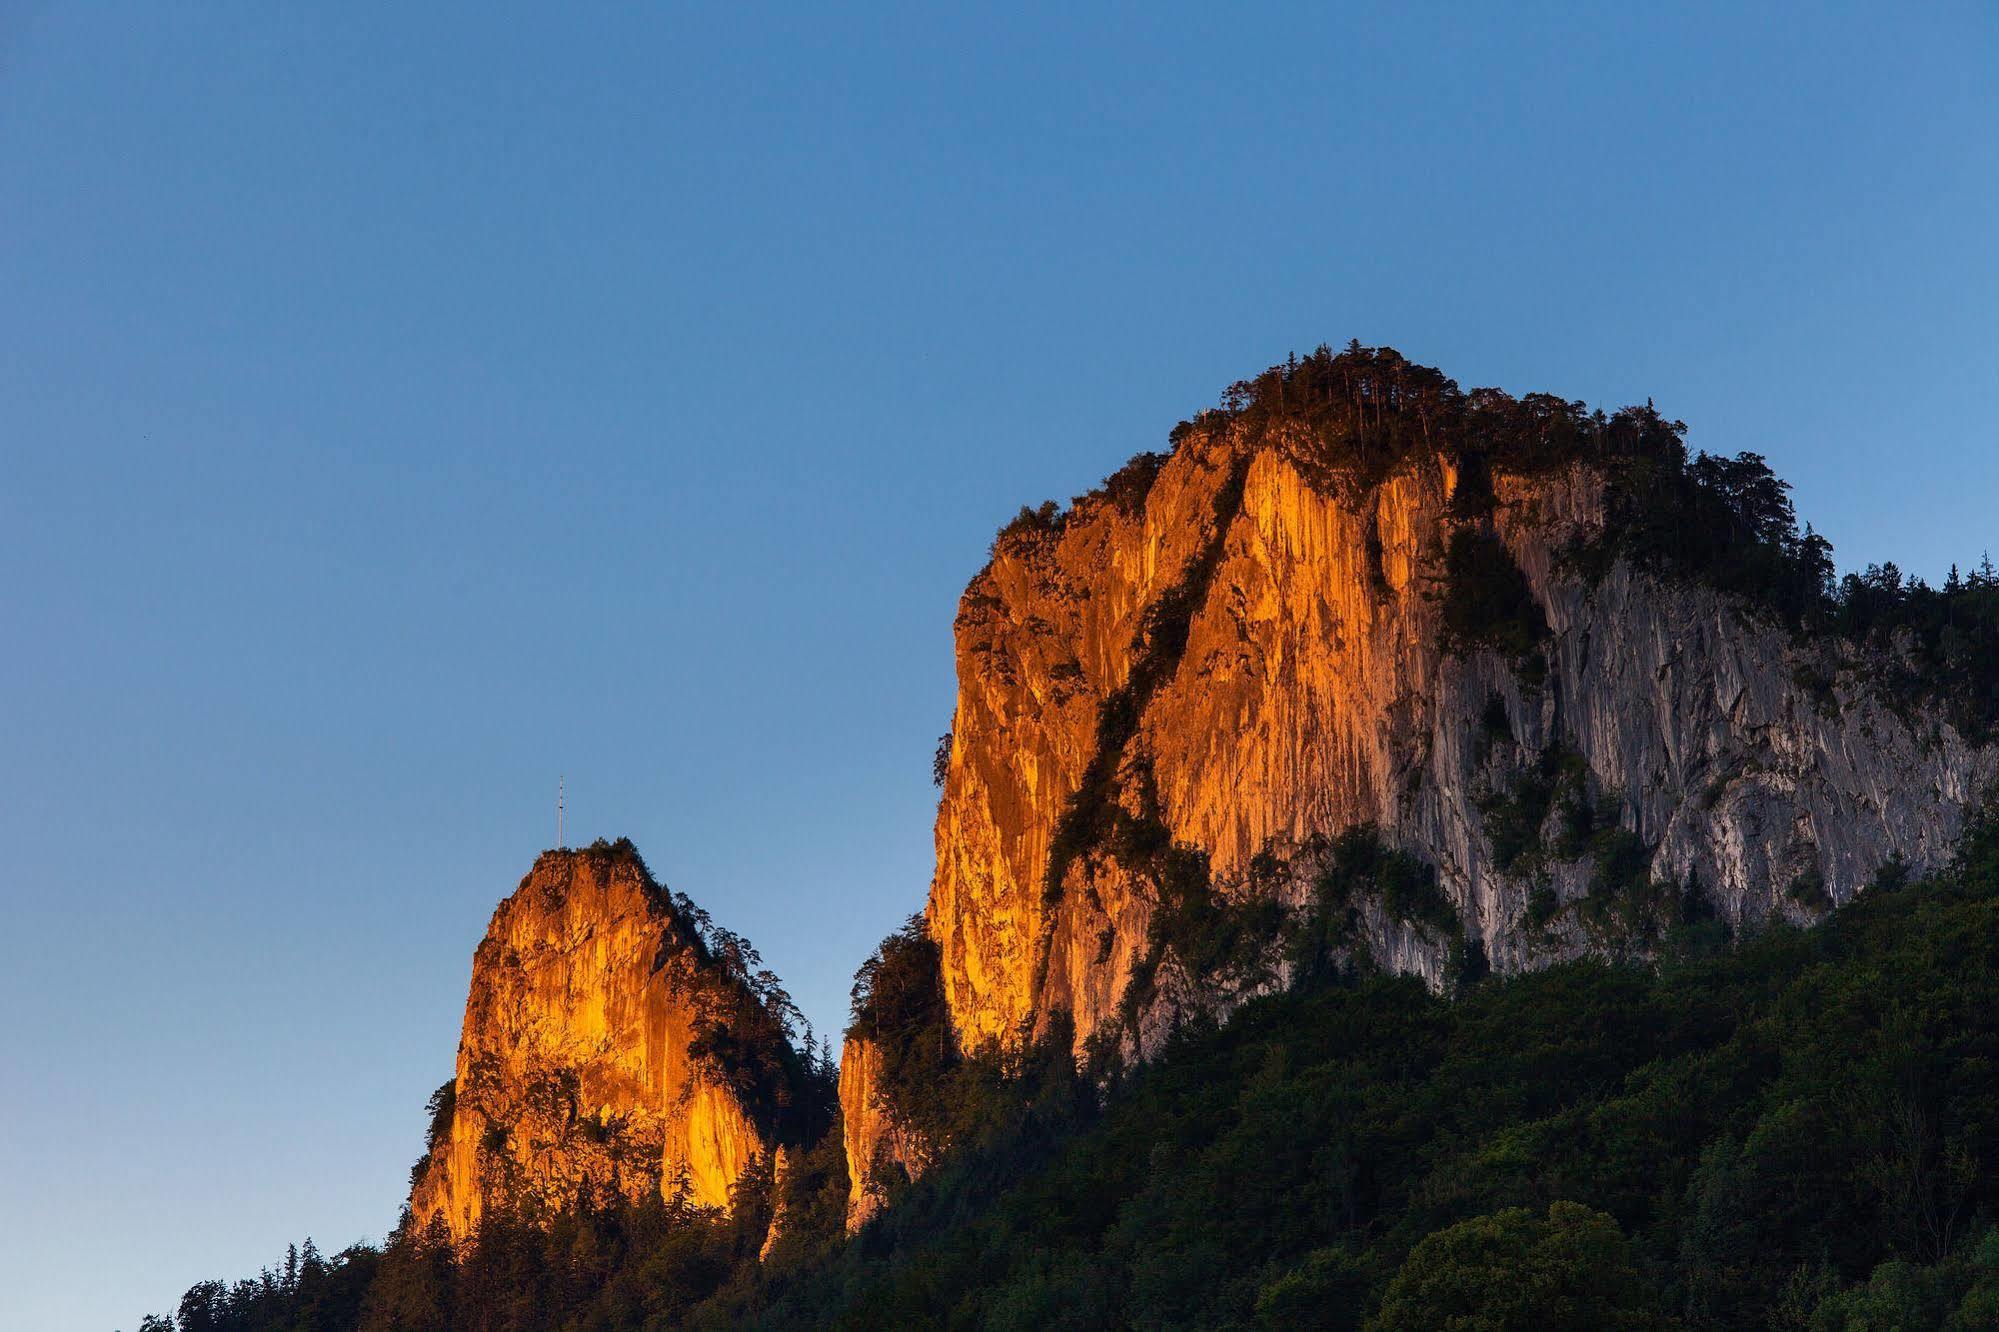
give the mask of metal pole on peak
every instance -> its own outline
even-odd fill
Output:
[[[566,849],[564,838],[564,776],[559,773],[558,784],[558,830],[557,849]]]

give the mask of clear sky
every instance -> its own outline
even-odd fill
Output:
[[[245,1275],[309,1232],[329,1251],[392,1226],[424,1131],[423,1099],[450,1072],[472,951],[491,909],[553,840],[556,775],[567,774],[570,841],[630,834],[659,874],[756,942],[822,1028],[838,1028],[854,965],[924,898],[930,867],[930,749],[951,718],[953,605],[997,526],[1021,503],[1079,493],[1241,376],[1321,341],[1388,343],[1460,380],[1619,405],[1652,397],[1710,451],[1764,451],[1848,566],[1889,558],[1931,577],[1999,542],[1999,12],[1989,5],[1611,6],[873,6],[555,6],[0,4],[0,1252],[0,1327],[128,1328],[200,1277]]]

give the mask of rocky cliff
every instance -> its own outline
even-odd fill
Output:
[[[953,1028],[966,1051],[1016,1044],[1071,1016],[1077,1052],[1145,1057],[1191,1012],[1221,1016],[1249,995],[1288,983],[1300,960],[1303,921],[1339,954],[1446,986],[1467,967],[1514,971],[1585,953],[1645,950],[1672,922],[1707,915],[1736,930],[1774,918],[1805,921],[1850,898],[1893,862],[1938,864],[1995,767],[1994,749],[1962,737],[1942,708],[1883,694],[1871,656],[1618,541],[1634,475],[1689,476],[1674,432],[1647,410],[1591,420],[1575,405],[1362,383],[1341,357],[1313,383],[1282,374],[1264,394],[1324,394],[1318,416],[1237,410],[1205,414],[1179,431],[1170,455],[1143,457],[1067,510],[1022,511],[964,594],[956,623],[958,689],[927,912]],[[850,1050],[842,1095],[850,1126],[881,1114],[863,1050]],[[1546,418],[1575,437],[1556,449],[1522,425]]]
[[[760,993],[742,941],[709,927],[692,904],[661,889],[628,842],[544,853],[514,893],[498,906],[476,955],[453,1081],[440,1091],[430,1148],[414,1175],[410,1209],[420,1227],[438,1219],[454,1239],[466,1236],[496,1207],[528,1214],[559,1209],[587,1196],[604,1201],[678,1195],[693,1206],[722,1207],[745,1172],[799,1129],[798,1066],[769,993]]]
[[[881,1048],[864,1038],[852,1037],[844,1045],[839,1084],[844,1148],[850,1184],[847,1218],[848,1230],[856,1229],[879,1211],[884,1201],[884,1176],[896,1173],[915,1179],[930,1165],[931,1146],[894,1116],[884,1099],[882,1086],[883,1064]]]

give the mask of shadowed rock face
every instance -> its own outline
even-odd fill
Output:
[[[631,1200],[680,1190],[697,1205],[726,1206],[732,1185],[774,1145],[741,1095],[697,1054],[701,1025],[713,1018],[718,987],[729,986],[685,919],[625,842],[616,847],[547,852],[496,911],[476,956],[457,1060],[453,1113],[414,1178],[410,1207],[420,1225],[438,1217],[454,1239],[467,1236],[492,1207],[558,1209],[586,1194]]]
[[[1066,805],[1089,779],[1123,810],[1150,812],[1175,844],[1204,852],[1223,897],[1265,892],[1296,909],[1307,900],[1318,840],[1363,823],[1436,869],[1442,892],[1498,971],[1516,971],[1607,946],[1570,911],[1529,927],[1524,918],[1537,884],[1564,906],[1588,892],[1589,858],[1542,856],[1532,874],[1497,865],[1481,808],[1551,754],[1566,755],[1639,845],[1651,879],[1688,882],[1732,925],[1816,914],[1801,880],[1844,903],[1896,855],[1919,867],[1942,860],[1995,760],[1922,709],[1892,709],[1871,693],[1843,644],[1801,642],[1732,598],[1618,563],[1587,579],[1562,556],[1605,523],[1604,477],[1588,463],[1491,480],[1497,507],[1474,521],[1453,516],[1456,465],[1446,455],[1415,455],[1373,486],[1310,470],[1280,438],[1255,440],[1225,424],[1184,437],[1141,498],[1083,500],[1060,524],[1004,536],[963,597],[956,625],[958,693],[926,923],[939,946],[953,1024],[966,1048],[1009,1042],[1067,1009],[1081,1044],[1104,1032],[1143,1057],[1193,1008],[1218,1013],[1286,978],[1276,958],[1257,976],[1187,977],[1168,957],[1148,979],[1145,1002],[1119,1013],[1159,898],[1156,883],[1102,844],[1054,853]],[[1446,545],[1465,521],[1503,542],[1547,624],[1540,671],[1523,672],[1495,651],[1447,652],[1439,636]],[[1450,938],[1367,908],[1360,929],[1377,964],[1443,984]],[[1184,643],[1153,631],[1162,604],[1184,611]],[[1261,851],[1282,868],[1252,885],[1249,867]]]

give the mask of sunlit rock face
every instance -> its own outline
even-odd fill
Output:
[[[887,1180],[898,1173],[910,1179],[920,1178],[934,1155],[933,1147],[896,1123],[883,1094],[881,1049],[865,1038],[849,1036],[843,1047],[839,1087],[844,1145],[850,1185],[847,1219],[848,1232],[860,1229],[884,1204]]]
[[[1446,652],[1438,631],[1456,468],[1444,455],[1416,455],[1375,485],[1312,471],[1281,438],[1253,441],[1228,424],[1186,435],[1151,480],[1079,502],[1064,522],[1002,536],[962,599],[956,624],[958,688],[949,771],[936,823],[936,869],[927,910],[955,1028],[966,1048],[1011,1043],[1068,1010],[1080,1052],[1100,1032],[1144,1056],[1191,1010],[1215,1013],[1286,980],[1282,958],[1252,977],[1190,977],[1165,958],[1138,1005],[1120,1005],[1146,947],[1158,886],[1101,846],[1050,864],[1062,811],[1093,766],[1122,808],[1152,807],[1174,843],[1205,852],[1222,896],[1265,891],[1297,909],[1309,898],[1312,867],[1298,849],[1360,823],[1436,868],[1443,892],[1497,971],[1516,971],[1590,950],[1601,943],[1567,915],[1530,929],[1523,920],[1535,885],[1569,904],[1588,890],[1588,863],[1548,861],[1530,878],[1497,867],[1480,805],[1548,752],[1572,753],[1641,844],[1653,878],[1693,883],[1729,924],[1808,918],[1821,908],[1789,889],[1809,881],[1833,904],[1849,900],[1895,855],[1919,867],[1943,859],[1995,761],[1924,710],[1884,706],[1838,645],[1804,643],[1729,597],[1621,564],[1585,579],[1563,555],[1606,521],[1603,477],[1584,462],[1530,477],[1493,476],[1496,509],[1478,522],[1511,552],[1546,620],[1545,678],[1524,684],[1515,665],[1493,651]],[[1450,940],[1369,908],[1360,924],[1375,963],[1443,985]],[[1176,599],[1186,608],[1184,650],[1147,647],[1148,609]],[[1121,691],[1130,717],[1107,735],[1103,706]],[[1285,869],[1254,886],[1248,868],[1261,851]]]
[[[513,895],[500,904],[477,950],[456,1065],[455,1107],[414,1178],[410,1208],[420,1225],[439,1217],[454,1239],[473,1233],[484,1213],[498,1205],[532,1213],[558,1210],[589,1194],[604,1201],[680,1193],[697,1206],[724,1207],[737,1180],[773,1145],[739,1095],[698,1055],[697,1036],[721,983],[687,921],[625,842],[617,846],[544,853]]]

